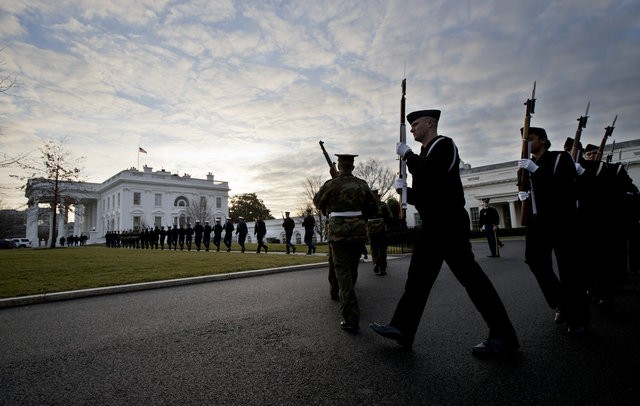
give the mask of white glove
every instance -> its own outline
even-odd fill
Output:
[[[535,164],[532,160],[528,159],[520,159],[518,162],[518,167],[521,168],[525,169],[531,173],[533,173],[538,169],[538,165]]]
[[[585,169],[578,163],[575,164],[576,171],[579,177],[580,176],[585,172]]]
[[[482,226],[481,228],[481,232],[482,230],[484,232],[485,230],[485,226]]]
[[[528,199],[530,196],[530,192],[526,191],[521,191],[519,192],[518,193],[518,197],[520,201],[524,201]]]
[[[411,147],[410,149],[405,143],[398,142],[396,145],[396,151],[398,155],[402,158],[404,158],[407,152],[411,151]]]
[[[394,189],[398,190],[399,189],[403,189],[405,186],[406,188],[406,183],[404,179],[397,179],[394,183]]]

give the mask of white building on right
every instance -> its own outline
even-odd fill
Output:
[[[506,162],[482,166],[473,168],[467,165],[460,169],[460,174],[465,194],[466,208],[470,215],[472,229],[478,229],[479,212],[482,206],[482,199],[489,198],[492,206],[496,208],[500,215],[500,228],[508,229],[521,227],[520,218],[521,203],[518,199],[517,176],[517,160]],[[636,186],[640,186],[640,139],[616,143],[612,163],[622,163]],[[407,223],[409,227],[417,226],[421,224],[419,216],[414,206],[409,205],[407,209]],[[605,150],[605,154],[610,149],[609,145]]]

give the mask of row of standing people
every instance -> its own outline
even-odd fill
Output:
[[[246,251],[246,238],[248,234],[248,227],[243,217],[239,217],[239,223],[234,226],[233,222],[228,218],[223,226],[220,219],[216,219],[215,225],[211,226],[207,220],[203,226],[198,219],[194,227],[189,224],[177,226],[159,227],[144,229],[140,231],[106,232],[105,237],[107,247],[115,248],[158,249],[164,250],[166,245],[169,250],[184,250],[191,251],[194,246],[197,251],[201,250],[210,251],[210,245],[212,241],[218,253],[221,249],[221,244],[225,245],[227,253],[231,251],[234,229],[242,252]],[[256,253],[260,253],[263,248],[266,254],[269,247],[263,242],[266,234],[266,224],[260,216],[255,223],[254,234],[257,238],[258,245]]]

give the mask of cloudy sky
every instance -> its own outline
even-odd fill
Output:
[[[401,80],[407,77],[407,110],[441,108],[440,132],[455,139],[463,160],[475,167],[519,158],[519,130],[524,120],[524,104],[537,80],[537,103],[532,125],[545,127],[556,147],[576,132],[577,120],[591,101],[590,117],[582,141],[599,144],[606,126],[618,115],[614,137],[617,142],[640,138],[640,2],[628,0],[485,1],[365,0],[358,1],[216,0],[0,0],[0,74],[17,80],[9,95],[0,95],[0,152],[11,155],[32,151],[35,158],[44,139],[64,140],[72,156],[87,158],[82,163],[85,181],[102,182],[123,169],[138,165],[138,145],[149,153],[140,155],[140,164],[202,179],[209,172],[230,184],[232,194],[255,192],[274,214],[301,206],[305,178],[329,173],[317,142],[322,139],[330,153],[355,153],[362,159],[374,159],[396,171],[395,144],[398,138]],[[1,204],[16,209],[27,202],[21,192],[6,189],[17,184],[9,175],[16,170],[0,169]]]

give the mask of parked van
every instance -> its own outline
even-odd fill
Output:
[[[11,240],[16,244],[17,248],[32,248],[32,244],[30,240],[26,238],[12,238]]]

